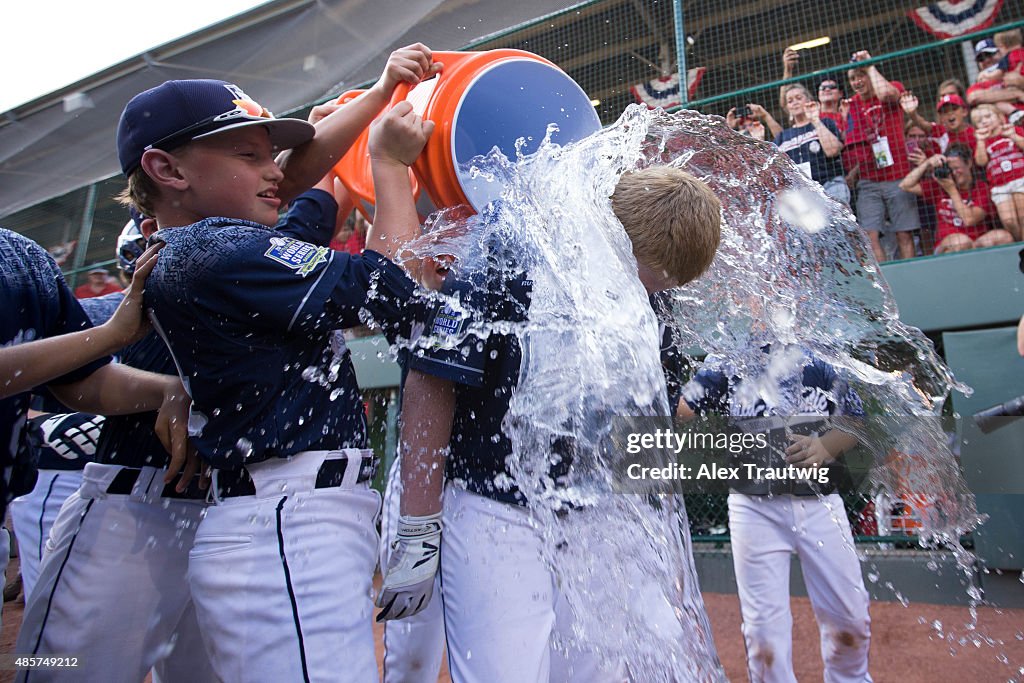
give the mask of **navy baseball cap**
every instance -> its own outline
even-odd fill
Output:
[[[169,81],[137,95],[126,105],[119,122],[117,136],[118,155],[122,170],[126,176],[139,166],[144,152],[150,149],[171,150],[190,141],[240,127],[259,125],[265,127],[275,148],[290,149],[311,140],[315,129],[310,123],[297,119],[277,119],[266,109],[251,99],[236,85],[223,81],[207,79]]]
[[[998,48],[992,39],[984,39],[977,42],[975,46],[975,53],[976,59],[983,54],[990,53],[994,53],[998,52]]]

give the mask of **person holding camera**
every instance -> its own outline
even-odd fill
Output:
[[[903,111],[898,100],[905,89],[901,83],[887,80],[874,65],[863,67],[857,63],[872,59],[867,50],[854,53],[847,76],[854,95],[851,99],[845,141],[850,167],[859,166],[856,207],[858,221],[869,237],[877,260],[881,262],[886,258],[879,239],[881,231],[895,232],[900,259],[912,258],[916,253],[912,233],[920,227],[916,201],[912,195],[900,189],[900,182],[910,171],[903,129]]]
[[[819,84],[817,93],[820,106],[820,119],[833,119],[840,131],[844,131],[846,126],[846,112],[842,111],[844,99],[840,82],[828,75]],[[791,47],[787,47],[783,54],[783,70],[782,79],[787,80],[794,77],[796,67],[799,61],[799,52]],[[780,86],[779,101],[780,108],[790,114],[786,100],[788,89],[790,84]]]
[[[757,140],[772,139],[783,131],[782,127],[766,109],[760,105],[752,103],[743,106],[732,108],[726,113],[726,123],[732,129]],[[770,136],[766,137],[766,129]]]
[[[781,151],[787,154],[805,175],[822,185],[826,194],[849,207],[850,201],[850,191],[846,184],[840,155],[843,148],[840,131],[833,120],[821,118],[820,104],[813,99],[809,91],[803,85],[796,84],[786,87],[786,108],[792,120],[792,126],[776,135],[774,141]]]
[[[1013,243],[1013,237],[1004,229],[989,229],[988,219],[995,214],[988,185],[982,180],[975,181],[972,152],[963,144],[954,144],[948,148],[945,155],[935,154],[913,169],[899,185],[902,190],[923,197],[935,207],[937,223],[935,254]]]

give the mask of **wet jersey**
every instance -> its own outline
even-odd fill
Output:
[[[475,335],[471,330],[476,324],[485,328],[497,322],[520,323],[526,321],[532,289],[532,281],[524,274],[509,278],[500,275],[495,266],[478,275],[461,280],[451,276],[447,278],[441,292],[457,301],[457,306],[439,302],[430,308],[425,318],[425,334],[439,343],[407,355],[409,368],[455,382],[456,405],[445,478],[463,486],[469,491],[503,502],[522,505],[526,501],[515,485],[508,467],[508,459],[512,454],[512,444],[501,427],[518,383],[522,356],[521,346],[513,332]],[[446,344],[444,340],[454,340],[455,344]]]
[[[190,430],[200,455],[216,467],[229,468],[313,449],[363,448],[366,441],[365,417],[350,355],[336,329],[355,326],[372,317],[392,340],[400,332],[399,323],[409,318],[414,284],[397,265],[372,250],[358,256],[332,251],[327,246],[337,207],[328,195],[318,192],[316,217],[292,215],[276,229],[236,219],[210,218],[189,226],[160,231],[156,237],[168,243],[147,282],[146,295],[156,330],[166,340],[193,401]],[[331,230],[322,226],[319,216],[330,217]]]
[[[125,297],[125,293],[123,290],[103,295],[79,300],[83,308],[94,326],[103,324],[110,319]]]
[[[9,346],[77,331],[91,327],[88,317],[66,284],[58,265],[38,244],[14,232],[0,228],[0,346]],[[27,392],[0,400],[0,464],[2,471],[0,478],[0,513],[5,509],[10,496],[8,486],[17,453],[25,448],[24,432],[29,396]],[[50,383],[61,384],[81,380],[110,361],[109,357],[92,362]]]
[[[784,416],[790,424],[801,422],[800,417],[813,416],[864,416],[864,411],[859,397],[839,376],[833,367],[804,353],[802,367],[766,391],[744,385],[744,380],[739,377],[726,359],[712,355],[707,358],[704,365],[683,388],[682,395],[692,410],[699,415],[709,414],[751,418],[783,416],[780,410],[792,413]],[[829,487],[842,475],[842,461],[830,464]],[[769,404],[765,398],[772,395],[784,397],[783,406]],[[768,459],[772,465],[781,464],[781,453],[773,452]],[[802,494],[813,494],[817,491],[805,486],[788,492]],[[752,452],[740,456],[742,461],[761,461]],[[773,449],[783,448],[789,443],[775,444],[773,439]],[[739,490],[746,493],[761,493],[761,490]]]

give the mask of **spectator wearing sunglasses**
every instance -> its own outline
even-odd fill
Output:
[[[830,119],[835,122],[841,135],[845,132],[846,124],[846,115],[842,110],[843,92],[838,82],[833,79],[825,79],[819,84],[817,93],[820,106],[820,115],[822,119]]]

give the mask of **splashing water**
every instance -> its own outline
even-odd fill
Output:
[[[629,240],[611,210],[609,198],[622,173],[654,164],[676,165],[707,182],[723,204],[722,242],[711,269],[699,279],[671,293],[671,312],[679,345],[731,358],[737,373],[765,391],[776,385],[766,364],[783,362],[782,372],[797,370],[796,360],[760,352],[763,344],[798,345],[836,368],[865,401],[868,417],[850,426],[875,457],[872,484],[893,494],[902,487],[923,495],[920,536],[925,543],[950,543],[961,570],[970,571],[974,559],[959,546],[959,537],[981,521],[936,416],[951,388],[962,390],[920,331],[903,325],[865,237],[846,209],[832,202],[775,147],[736,135],[717,118],[686,111],[671,115],[633,106],[612,126],[563,149],[545,142],[533,155],[510,162],[497,152],[475,160],[473,173],[501,180],[503,193],[482,218],[458,219],[451,213],[434,216],[427,235],[409,247],[418,256],[455,255],[459,271],[478,269],[489,244],[496,241],[516,257],[503,265],[509,275],[526,270],[534,285],[527,323],[490,330],[477,325],[468,333],[515,332],[524,353],[519,381],[503,426],[513,445],[510,468],[544,539],[545,555],[575,618],[570,631],[558,634],[559,648],[589,650],[639,681],[724,680],[699,592],[682,497],[613,494],[613,453],[607,445],[612,416],[670,416],[659,354],[658,322],[639,279]],[[552,488],[549,471],[559,447],[571,449],[574,464],[566,488]]]

